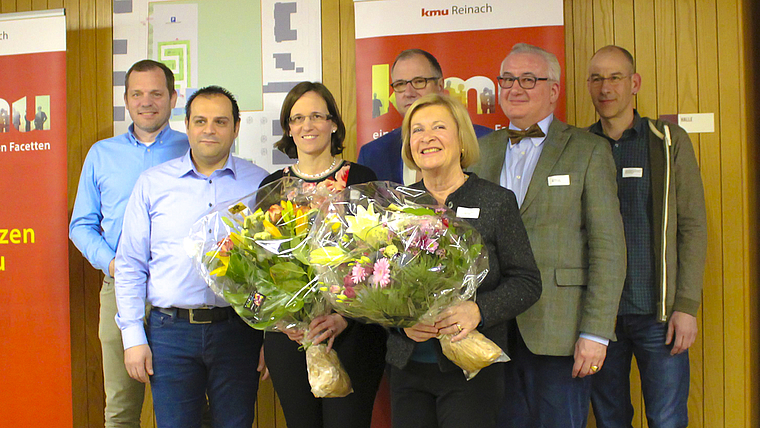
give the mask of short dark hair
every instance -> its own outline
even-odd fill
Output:
[[[125,94],[127,94],[130,76],[133,71],[142,72],[158,69],[164,72],[168,91],[171,96],[175,91],[174,83],[175,85],[174,75],[172,71],[163,63],[148,59],[144,59],[133,64],[127,72],[125,79]]]
[[[439,78],[443,77],[443,75],[441,67],[437,59],[433,55],[426,51],[419,49],[414,48],[405,50],[398,54],[391,67],[391,73],[395,67],[395,66],[398,61],[407,59],[414,56],[422,56],[427,59],[431,67],[437,76],[430,76]]]
[[[293,87],[286,96],[281,109],[280,116],[280,122],[283,133],[282,138],[274,144],[274,147],[294,159],[298,157],[297,147],[290,133],[289,119],[291,111],[294,105],[302,96],[308,92],[315,92],[323,98],[327,106],[331,120],[337,127],[337,131],[331,134],[331,154],[334,156],[343,152],[343,143],[346,133],[346,129],[335,100],[330,91],[321,82],[312,82],[304,81]]]
[[[631,73],[636,73],[636,69],[635,60],[631,53],[626,49],[622,47],[615,45],[608,45],[601,48],[595,52],[592,58],[597,54],[602,52],[617,51],[621,53],[626,59],[629,64]]]
[[[187,101],[185,109],[186,115],[186,120],[189,121],[191,116],[191,106],[194,100],[199,96],[211,97],[209,96],[219,95],[227,97],[230,101],[232,106],[232,113],[235,125],[240,121],[240,113],[238,104],[233,94],[226,89],[219,86],[212,85],[212,86],[203,87],[192,94]]]

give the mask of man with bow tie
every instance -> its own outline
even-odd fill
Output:
[[[500,87],[499,104],[510,122],[509,129],[500,130],[480,139],[481,151],[485,154],[473,170],[478,175],[510,189],[515,193],[542,278],[543,292],[539,301],[516,319],[511,331],[509,353],[513,360],[506,370],[506,397],[499,423],[499,427],[585,427],[589,407],[590,377],[604,365],[607,345],[614,337],[616,313],[626,273],[626,249],[617,193],[615,165],[609,145],[603,139],[561,122],[553,116],[560,93],[560,66],[555,55],[537,47],[521,43],[514,46],[502,63],[498,80]]]

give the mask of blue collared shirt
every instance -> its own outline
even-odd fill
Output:
[[[229,156],[225,166],[207,177],[196,170],[188,151],[184,156],[148,170],[138,178],[124,214],[124,232],[117,252],[115,289],[119,312],[115,320],[121,330],[125,349],[147,343],[143,323],[146,299],[154,307],[198,308],[204,306],[220,307],[229,305],[212,291],[196,270],[183,245],[194,223],[216,205],[240,199],[254,192],[269,173],[243,159]]]
[[[83,165],[69,229],[69,235],[71,240],[93,267],[109,275],[109,264],[114,258],[121,234],[124,211],[137,178],[144,170],[181,156],[189,149],[187,135],[173,130],[168,125],[157,135],[155,141],[149,146],[139,142],[134,135],[134,125],[131,125],[127,133],[95,143],[89,151]]]
[[[543,143],[546,137],[535,137],[533,138],[524,138],[517,144],[513,145],[508,140],[504,164],[500,177],[500,185],[513,191],[517,199],[518,206],[522,205],[526,194],[534,171],[543,148]],[[551,123],[554,118],[553,114],[551,114],[537,123],[545,135],[548,135],[548,130]],[[508,129],[519,130],[511,122]]]

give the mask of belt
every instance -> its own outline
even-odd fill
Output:
[[[152,309],[164,314],[181,319],[187,320],[192,324],[207,324],[226,320],[231,317],[234,310],[230,307],[218,307],[193,309],[177,308],[163,308],[155,307]]]

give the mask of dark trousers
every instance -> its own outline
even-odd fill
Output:
[[[503,399],[504,391],[504,363],[495,363],[481,370],[475,377],[467,381],[461,369],[442,373],[437,363],[421,363],[410,361],[404,369],[391,366],[390,381],[393,428],[458,428],[465,427],[488,428],[495,427],[499,406]]]
[[[202,414],[208,398],[214,428],[250,428],[253,423],[259,376],[256,370],[262,339],[262,333],[249,327],[234,312],[228,320],[205,324],[193,324],[156,310],[151,310],[147,331],[153,358],[154,375],[150,378],[158,428],[186,428],[201,427]]]
[[[285,417],[288,428],[369,428],[371,424],[373,405],[385,365],[385,331],[380,327],[356,323],[341,334],[340,342],[336,341],[335,349],[351,380],[354,392],[343,398],[315,398],[311,392],[306,365],[305,352],[299,350],[299,344],[292,341],[283,333],[266,332],[264,350],[267,365]]]
[[[590,398],[590,377],[580,378],[572,378],[573,356],[549,356],[533,354],[527,347],[518,330],[514,329],[515,333],[510,335],[511,362],[506,363],[505,374],[505,383],[506,393],[499,417],[498,428],[586,428]]]
[[[592,379],[592,402],[598,428],[630,427],[633,419],[633,408],[631,404],[630,384],[631,356],[635,354],[640,373],[647,420],[649,428],[685,428],[688,424],[688,414],[687,403],[689,392],[690,373],[688,352],[673,356],[669,354],[673,346],[665,346],[667,324],[657,322],[653,315],[625,315],[618,316],[616,328],[617,341],[609,344],[604,366]]]

